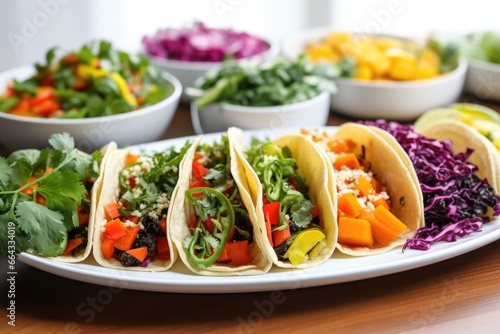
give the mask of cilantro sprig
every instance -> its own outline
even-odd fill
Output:
[[[101,155],[97,151],[90,155],[75,148],[74,139],[67,133],[52,135],[49,140],[51,147],[41,150],[28,149],[14,152],[8,158],[0,157],[0,254],[9,255],[14,245],[16,254],[24,251],[28,251],[44,256],[58,256],[65,250],[69,231],[79,226],[77,207],[82,203],[87,191],[84,184],[85,179],[97,177],[99,172],[97,162]],[[44,203],[39,203],[40,196],[44,198]]]

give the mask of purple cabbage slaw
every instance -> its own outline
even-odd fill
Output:
[[[482,180],[476,175],[477,167],[466,161],[473,151],[470,147],[466,152],[454,155],[450,141],[440,141],[426,137],[416,133],[412,125],[404,125],[383,120],[375,121],[360,121],[359,123],[378,127],[393,135],[410,157],[417,175],[423,195],[425,227],[419,229],[412,238],[408,239],[403,247],[403,251],[407,248],[421,250],[428,250],[433,243],[441,241],[450,242],[474,232],[481,231],[483,224],[490,221],[486,214],[489,209],[493,209],[493,216],[500,216],[500,198],[489,184],[487,179]]]
[[[169,28],[158,30],[153,37],[145,36],[142,42],[147,54],[158,57],[168,59],[185,61],[208,62],[221,62],[227,55],[231,55],[235,59],[248,58],[267,51],[270,47],[268,43],[261,39],[244,32],[239,32],[229,29],[223,29],[209,28],[200,22],[195,22],[192,27],[180,28],[181,29]]]

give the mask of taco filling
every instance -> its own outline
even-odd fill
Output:
[[[163,152],[158,152],[151,155],[136,155],[119,151],[115,154],[121,161],[113,161],[118,165],[125,166],[117,173],[112,173],[111,168],[107,177],[117,178],[118,188],[118,198],[112,198],[105,196],[106,203],[99,209],[104,214],[106,221],[99,230],[100,238],[100,251],[103,259],[109,261],[113,259],[117,260],[122,266],[147,268],[152,263],[159,262],[164,263],[171,260],[171,247],[167,234],[167,217],[179,176],[179,165],[189,147],[189,141],[180,151],[171,148]]]
[[[391,212],[391,203],[394,199],[390,198],[386,186],[381,184],[372,170],[372,162],[366,159],[365,147],[359,148],[357,143],[350,139],[340,138],[326,132],[318,132],[302,129],[302,133],[311,137],[313,141],[320,145],[325,151],[329,160],[333,166],[338,200],[338,243],[343,246],[356,247],[378,248],[388,246],[402,234],[408,227]]]
[[[233,267],[240,267],[252,264],[251,248],[254,243],[253,225],[250,219],[248,211],[244,204],[239,190],[232,175],[229,143],[227,136],[223,136],[222,140],[211,145],[205,144],[198,146],[192,162],[189,188],[185,193],[186,199],[193,206],[194,214],[187,222],[190,233],[184,238],[182,245],[187,253],[188,259],[193,266],[204,269],[216,264]]]
[[[248,161],[257,175],[262,187],[262,208],[256,208],[262,210],[265,221],[265,230],[267,241],[274,251],[279,261],[284,261],[296,266],[310,259],[314,260],[327,244],[326,239],[326,234],[320,224],[320,213],[319,206],[308,197],[309,189],[306,179],[299,173],[296,161],[292,156],[290,149],[286,146],[281,147],[271,141],[259,142],[254,140],[250,148],[246,153]]]
[[[478,177],[478,167],[468,161],[474,150],[470,148],[463,152],[457,154],[453,152],[453,142],[446,140],[441,141],[424,136],[415,132],[413,126],[384,121],[380,121],[363,123],[375,126],[388,132],[395,137],[409,157],[415,169],[423,196],[425,221],[425,226],[418,230],[416,234],[405,243],[404,248],[423,250],[428,250],[433,243],[441,241],[455,241],[458,237],[462,237],[481,230],[484,223],[488,223],[492,217],[500,217],[500,198],[487,179]]]

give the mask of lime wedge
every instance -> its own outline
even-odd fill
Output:
[[[500,151],[500,130],[497,130],[490,132],[487,136],[489,140],[493,143],[497,150]]]
[[[500,114],[494,110],[485,106],[471,103],[455,103],[450,106],[450,108],[459,111],[465,118],[470,119],[470,118],[475,119],[482,119],[494,122],[495,123],[500,124]]]
[[[462,121],[462,116],[460,112],[454,109],[446,108],[438,108],[427,111],[418,118],[414,124],[414,126],[417,132],[421,131],[427,127],[441,120],[455,120]]]
[[[500,124],[493,122],[489,120],[481,119],[471,119],[469,124],[482,134],[490,139],[491,135],[490,134],[496,133],[500,134]]]

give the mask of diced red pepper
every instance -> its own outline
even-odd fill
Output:
[[[227,242],[229,243],[226,243],[220,255],[216,261],[217,262],[229,262],[231,259],[229,246],[231,243],[232,242]]]
[[[208,216],[208,217],[204,222],[203,220],[203,224],[206,230],[210,233],[214,232],[213,231],[213,224],[212,217]]]
[[[280,203],[281,202],[277,201],[268,204],[263,207],[263,211],[265,219],[269,221],[271,226],[277,226],[279,223],[279,213]]]
[[[314,206],[313,207],[311,213],[312,218],[314,218],[320,215],[320,212],[319,207],[316,203],[312,205]]]
[[[203,176],[207,175],[209,170],[197,161],[193,161],[192,164],[192,173],[194,177],[195,180],[201,180]]]
[[[157,251],[159,254],[166,253],[170,251],[170,249],[166,235],[162,237],[156,237]]]
[[[291,236],[291,234],[289,224],[287,220],[287,227],[284,229],[280,230],[276,230],[272,232],[274,247],[276,247],[280,245],[290,238]]]
[[[159,223],[160,227],[165,234],[167,233],[167,224],[166,217],[162,217],[162,218]]]
[[[242,240],[244,241],[232,242],[229,243],[229,249],[231,260],[231,264],[234,266],[240,266],[250,264],[252,259],[251,258],[250,249],[248,244],[248,240]]]

